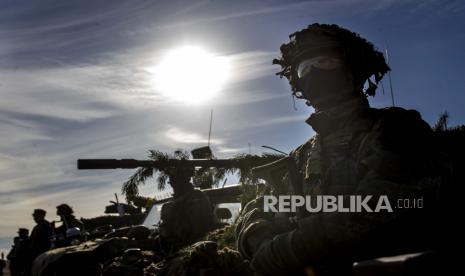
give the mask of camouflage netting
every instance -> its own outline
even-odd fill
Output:
[[[239,183],[247,185],[258,183],[258,179],[253,177],[251,171],[252,167],[258,166],[272,162],[282,158],[282,154],[266,153],[260,155],[242,154],[235,155],[231,160],[236,162],[235,166],[228,167],[206,168],[193,172],[192,176],[195,183],[202,183],[205,185],[197,186],[203,189],[208,188],[217,187],[221,184],[228,174],[232,174],[237,173],[239,177]],[[122,191],[128,202],[132,202],[138,197],[139,191],[139,186],[144,185],[146,181],[156,175],[157,186],[158,190],[164,190],[170,179],[170,172],[152,167],[141,167],[123,184]],[[190,160],[191,158],[188,152],[180,150],[176,150],[173,155],[168,154],[157,150],[149,150],[149,160],[156,161],[163,161],[167,162],[169,159],[186,160]]]
[[[116,258],[105,268],[103,272],[103,276],[109,276],[107,275],[115,276],[119,275],[123,276],[124,275],[129,276],[144,275],[144,269],[149,266],[153,263],[157,263],[161,261],[161,258],[150,251],[134,251],[137,253],[125,254],[122,256]]]
[[[162,256],[150,251],[142,251],[132,250],[112,260],[104,269],[103,276],[136,275],[155,275],[159,276],[172,275],[253,275],[249,267],[248,262],[241,257],[238,251],[234,249],[234,226],[233,225],[211,231],[206,237],[206,241],[200,241],[177,252],[169,256]]]
[[[210,241],[216,242],[217,243],[219,248],[222,248],[227,247],[236,249],[235,242],[235,225],[229,225],[222,228],[216,229],[208,233],[205,239],[205,240]]]
[[[169,259],[164,260],[156,264],[152,264],[144,270],[145,274],[144,275],[192,275],[253,275],[252,271],[250,270],[248,262],[243,259],[238,251],[225,247],[219,250],[217,243],[210,241],[203,241],[197,243],[178,252],[178,254]]]

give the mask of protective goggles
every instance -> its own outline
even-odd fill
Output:
[[[344,63],[342,59],[334,57],[326,56],[319,56],[313,58],[307,59],[300,62],[297,67],[297,74],[298,78],[302,78],[308,74],[311,70],[313,68],[328,70],[336,69],[342,67]]]

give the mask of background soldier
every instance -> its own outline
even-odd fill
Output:
[[[159,226],[159,235],[162,246],[169,251],[176,250],[192,243],[203,237],[213,226],[214,219],[212,207],[207,196],[200,191],[195,189],[190,181],[192,173],[190,168],[177,168],[175,173],[170,173],[170,183],[174,191],[173,200],[164,204],[161,210],[161,218]]]
[[[17,276],[26,275],[26,268],[29,264],[30,260],[30,247],[29,234],[29,230],[25,228],[19,228],[18,236],[14,238],[14,244],[12,248],[7,257],[10,262],[9,264],[10,272],[12,276]]]
[[[315,136],[290,154],[297,168],[294,174],[287,177],[288,185],[274,190],[275,194],[321,195],[371,195],[375,198],[385,194],[393,204],[400,198],[424,198],[424,209],[396,209],[391,213],[315,213],[299,212],[273,215],[262,211],[263,206],[258,199],[248,204],[241,215],[236,232],[238,247],[242,255],[251,260],[252,268],[261,274],[288,274],[292,272],[327,271],[340,275],[346,273],[350,275],[354,261],[421,250],[432,247],[432,222],[435,192],[441,180],[436,170],[432,130],[416,111],[399,108],[374,109],[369,107],[367,96],[375,95],[376,85],[389,69],[382,54],[374,49],[373,45],[357,34],[335,25],[315,24],[290,36],[290,42],[281,46],[281,57],[273,61],[283,68],[279,75],[288,79],[294,95],[314,107],[315,111],[306,122],[317,132]],[[365,82],[369,88],[364,90]]]
[[[74,211],[72,207],[67,204],[63,203],[56,207],[57,211],[56,214],[60,217],[62,224],[61,226],[57,227],[54,226],[54,222],[52,223],[55,230],[56,239],[55,242],[55,247],[59,247],[68,246],[71,244],[71,237],[68,237],[67,230],[73,228],[79,228],[81,234],[84,232],[84,224],[78,219],[73,215]],[[73,236],[73,238],[78,238],[80,237]]]
[[[31,262],[39,255],[48,250],[51,249],[52,244],[51,239],[53,235],[53,230],[49,222],[45,219],[46,211],[42,209],[35,209],[32,215],[34,220],[37,224],[33,229],[30,237],[31,249]]]
[[[6,266],[6,260],[4,258],[4,254],[5,253],[1,252],[0,261],[0,276],[3,276],[4,275],[3,272]]]
[[[73,215],[74,211],[70,205],[64,203],[62,204],[61,204],[56,207],[57,211],[56,213],[60,218],[62,222],[62,226],[56,228],[56,232],[65,234],[67,229],[78,227],[82,232],[84,229],[84,224],[78,219]]]

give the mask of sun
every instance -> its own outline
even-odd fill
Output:
[[[228,58],[215,55],[199,47],[191,46],[185,46],[169,51],[164,57],[155,69],[154,79],[156,90],[160,92],[164,96],[179,103],[192,104],[199,104],[204,103],[211,99],[223,88],[225,83],[229,76],[230,70]]]

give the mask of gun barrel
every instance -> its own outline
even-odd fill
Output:
[[[239,197],[242,193],[242,188],[240,184],[236,184],[236,185],[227,186],[222,188],[214,188],[201,190],[204,194],[208,196],[210,200],[210,203],[214,204],[227,203],[236,203],[240,202]]]
[[[280,159],[270,163],[252,168],[252,173],[255,177],[260,178],[264,180],[272,186],[277,187],[279,186],[281,180],[284,175],[288,170],[290,162],[293,162],[291,157],[287,156]]]
[[[267,174],[270,172],[278,170],[286,170],[290,157],[287,156],[282,158],[264,165],[258,166],[252,168],[252,173],[258,176],[262,175],[263,174]]]
[[[124,159],[78,159],[77,166],[79,170],[98,169],[130,169],[140,167],[144,167],[151,166],[152,161],[146,160]]]
[[[227,167],[231,168],[239,166],[239,162],[235,160],[225,159],[205,159],[183,160],[172,159],[156,161],[146,160],[124,159],[78,159],[77,164],[78,169],[82,170],[93,169],[131,169],[141,167],[157,167],[161,168],[172,167]]]

